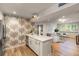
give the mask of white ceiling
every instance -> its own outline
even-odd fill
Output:
[[[45,12],[45,11],[51,8],[52,6],[53,8],[56,3],[0,3],[0,11],[4,12],[2,13],[13,14],[13,11],[16,11],[16,15],[21,16],[27,18],[31,18],[33,13],[38,13],[39,15],[43,15],[47,12]],[[59,21],[57,20],[63,16],[67,17],[67,19],[70,19],[68,21],[72,20],[70,21],[79,21],[79,4],[76,4],[70,7],[66,8],[64,8],[64,9],[54,13],[51,13],[47,15],[42,18],[41,18],[38,20],[43,22],[44,21],[52,21],[54,22]],[[54,11],[52,9],[48,11],[47,13],[49,13],[49,11]],[[45,13],[43,14],[44,11]],[[58,9],[59,9],[59,8],[58,7]]]
[[[66,16],[64,17],[68,20],[65,22],[79,22],[79,4],[76,4],[70,7],[66,8],[65,8],[59,11],[54,13],[50,13],[50,14],[43,17],[38,21],[40,22],[43,21],[41,22],[47,21],[51,21],[49,22],[53,21],[51,22],[57,22],[59,18],[60,19],[62,16]],[[51,11],[52,11],[52,10],[51,9]],[[42,19],[44,20],[41,20]]]
[[[35,13],[39,13],[40,14],[41,13],[53,5],[54,4],[48,3],[3,3],[1,4],[0,2],[0,11],[2,11],[4,13],[13,14],[13,11],[16,11],[16,15],[21,16],[27,18],[33,17],[32,16],[32,14]]]

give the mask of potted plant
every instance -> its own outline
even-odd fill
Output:
[[[55,32],[59,32],[59,30],[57,28],[53,31]]]

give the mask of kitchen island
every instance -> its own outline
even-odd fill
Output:
[[[37,55],[42,56],[51,56],[51,47],[52,41],[52,37],[45,36],[41,35],[43,36],[39,35],[35,35],[27,34],[26,35],[28,38],[28,45]]]

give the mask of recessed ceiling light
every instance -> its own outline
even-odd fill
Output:
[[[38,15],[33,15],[33,18],[36,18],[37,16]]]
[[[61,16],[64,18],[66,16]]]
[[[14,12],[13,10],[13,14],[16,14],[15,10]]]
[[[66,20],[67,19],[59,19],[60,22],[64,23]]]

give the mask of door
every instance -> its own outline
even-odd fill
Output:
[[[3,27],[2,20],[0,20],[0,57],[2,54],[2,46],[3,34]]]
[[[0,23],[0,41],[3,37],[3,25],[1,20]]]

